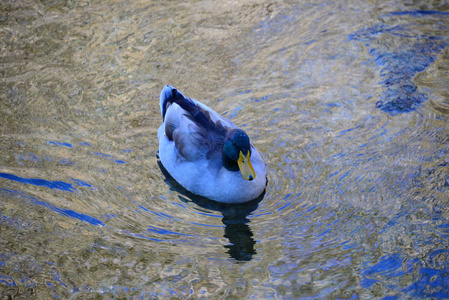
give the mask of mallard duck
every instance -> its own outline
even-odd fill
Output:
[[[159,157],[162,164],[174,179],[185,188],[194,194],[202,196],[215,201],[226,203],[240,203],[252,200],[261,195],[266,185],[267,166],[245,132],[237,127],[233,122],[223,117],[207,106],[193,99],[185,97],[182,93],[170,85],[165,85],[160,95],[160,105],[163,121],[158,130],[159,148]]]

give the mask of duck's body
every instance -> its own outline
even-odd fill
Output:
[[[261,195],[265,188],[267,167],[260,155],[250,142],[248,136],[233,123],[220,115],[207,106],[195,100],[187,98],[174,88],[168,85],[163,88],[160,98],[160,103],[163,122],[158,131],[159,147],[159,156],[163,165],[175,180],[190,192],[222,203],[239,203],[252,200]]]

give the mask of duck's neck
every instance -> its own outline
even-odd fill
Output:
[[[222,158],[224,167],[228,170],[231,171],[239,171],[239,168],[237,162],[228,157],[225,153],[223,153]]]

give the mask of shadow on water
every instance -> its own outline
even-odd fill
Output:
[[[449,38],[444,34],[445,30],[443,19],[449,16],[448,12],[418,10],[414,11],[393,12],[379,17],[383,22],[360,30],[350,35],[347,39],[364,42],[380,71],[381,84],[383,88],[379,95],[380,100],[376,103],[376,107],[392,115],[409,112],[416,110],[420,104],[428,100],[428,96],[420,91],[413,81],[414,76],[424,70],[437,60],[443,49],[449,46]],[[411,19],[411,23],[398,25],[389,19],[402,15]],[[430,25],[433,30],[427,30],[432,34],[423,34],[421,29]],[[398,40],[407,41],[395,45],[394,41]],[[438,25],[435,24],[435,20],[439,20]]]
[[[260,202],[265,195],[265,191],[257,198],[246,203],[234,204],[229,204],[221,203],[193,194],[180,185],[168,172],[159,160],[157,162],[161,171],[165,177],[165,182],[169,185],[171,190],[175,191],[181,194],[179,197],[183,202],[192,202],[204,209],[220,212],[223,216],[222,221],[225,226],[224,233],[224,237],[228,239],[230,243],[224,246],[227,250],[230,257],[240,262],[246,261],[250,261],[256,253],[254,246],[256,242],[253,238],[253,234],[248,224],[251,221],[247,218],[251,213],[257,209]]]

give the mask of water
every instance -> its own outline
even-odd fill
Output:
[[[449,6],[440,1],[368,2],[219,2],[206,0],[194,2],[96,1],[3,1],[0,5],[0,106],[0,294],[3,298],[38,299],[58,298],[207,299],[436,298],[449,298],[448,202],[449,182],[449,91]],[[161,121],[158,97],[163,84],[171,84],[189,96],[203,102],[245,129],[269,165],[268,186],[262,198],[243,205],[225,206],[189,194],[164,172],[157,160],[157,129]]]

